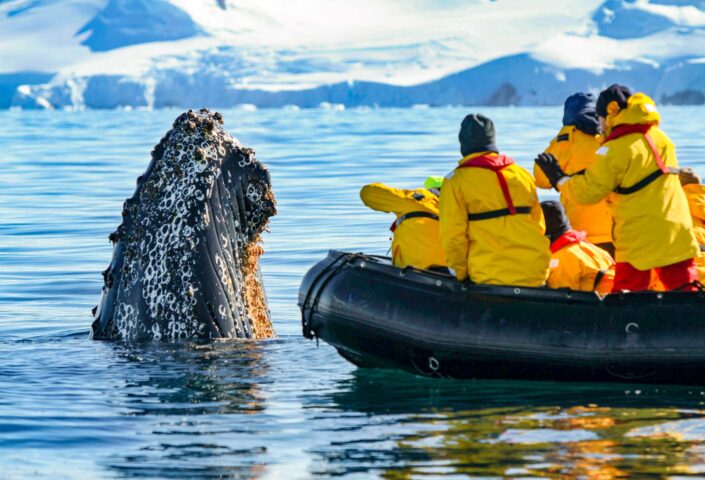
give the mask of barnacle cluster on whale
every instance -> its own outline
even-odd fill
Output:
[[[273,335],[258,259],[262,252],[260,237],[276,209],[269,173],[266,167],[256,160],[254,150],[244,147],[222,128],[223,116],[203,109],[182,114],[152,152],[152,159],[145,173],[138,178],[135,194],[124,203],[122,224],[109,236],[114,245],[112,262],[103,273],[105,282],[99,304],[94,310],[92,338],[130,340],[147,339],[224,338],[265,338]]]

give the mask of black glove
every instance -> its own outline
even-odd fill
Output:
[[[568,177],[559,165],[558,161],[555,156],[549,153],[543,153],[536,156],[535,162],[546,176],[553,187],[557,189],[558,182],[563,178]]]

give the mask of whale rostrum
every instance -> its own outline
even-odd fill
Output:
[[[98,306],[93,310],[92,339],[132,341],[146,339],[161,340],[239,338],[264,338],[274,336],[259,265],[259,257],[262,251],[260,234],[267,228],[269,218],[277,212],[268,169],[257,160],[253,149],[245,148],[222,128],[223,116],[203,109],[182,114],[152,152],[151,162],[143,175],[138,178],[135,194],[124,202],[122,224],[109,236],[114,248],[112,261],[104,273],[104,285]]]

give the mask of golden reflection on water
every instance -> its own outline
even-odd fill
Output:
[[[432,430],[400,440],[397,444],[400,451],[413,451],[416,459],[422,451],[426,459],[404,468],[387,469],[383,478],[396,479],[420,478],[427,475],[456,475],[506,478],[525,477],[602,480],[647,476],[661,477],[664,472],[685,475],[705,472],[705,446],[699,445],[702,440],[677,441],[677,422],[687,417],[701,419],[702,412],[656,409],[613,408],[592,405],[564,408],[547,408],[527,413],[519,413],[513,409],[499,408],[476,411],[456,412],[425,423],[435,426]],[[629,436],[629,432],[671,421],[673,431],[669,434],[660,433],[652,436]]]

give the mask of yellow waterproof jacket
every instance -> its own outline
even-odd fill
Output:
[[[363,203],[374,210],[394,213],[397,217],[394,230],[392,244],[392,259],[394,265],[402,268],[408,266],[425,269],[433,265],[446,266],[446,261],[440,244],[439,221],[431,218],[408,218],[399,222],[401,217],[411,212],[426,212],[439,215],[439,197],[427,189],[421,188],[413,190],[396,189],[380,183],[374,183],[361,188],[360,195]]]
[[[441,242],[450,268],[454,270],[458,280],[462,281],[468,278],[473,282],[484,284],[531,286],[542,286],[546,283],[550,255],[548,239],[544,236],[545,224],[532,175],[506,157],[487,152],[469,155],[460,161],[460,165],[476,162],[495,163],[494,168],[504,167],[498,173],[485,167],[457,167],[444,181],[440,202],[440,216]],[[468,215],[484,214],[508,209],[508,203],[502,189],[500,174],[504,180],[513,205],[517,210],[526,212],[469,221]]]
[[[705,185],[699,184],[687,184],[682,187],[686,195],[690,213],[694,228],[705,228]]]
[[[611,292],[614,279],[614,261],[608,253],[587,241],[585,233],[572,230],[555,240],[551,245],[551,251],[550,270],[547,284],[549,288],[569,288],[573,290],[588,291],[596,291],[603,295]]]
[[[596,152],[600,146],[603,139],[601,135],[589,135],[579,130],[573,125],[563,127],[545,151],[554,155],[565,174],[571,175],[584,170],[594,162]],[[582,205],[571,200],[565,195],[561,194],[560,199],[573,228],[578,231],[585,231],[587,235],[587,240],[594,244],[612,242],[612,214],[606,199],[601,200],[592,205]],[[549,189],[553,187],[539,166],[534,164],[534,174],[538,188]]]
[[[678,164],[673,143],[658,127],[660,117],[652,100],[641,92],[629,98],[627,107],[620,111],[614,102],[608,106],[607,126],[610,130],[604,144],[597,152],[595,162],[588,167],[584,175],[575,175],[558,187],[563,195],[580,204],[593,204],[610,196],[614,221],[613,236],[617,262],[627,262],[641,271],[674,264],[697,256],[699,249],[694,237],[686,198],[677,175],[664,174],[636,192],[627,194],[613,193],[615,189],[632,187],[660,168],[645,135],[651,138],[665,166],[675,168]],[[617,133],[650,126],[648,133],[631,133],[615,138]]]
[[[682,187],[686,195],[693,225],[693,232],[699,245],[701,251],[695,260],[698,271],[699,281],[705,284],[705,252],[702,250],[705,249],[705,186],[701,184],[687,184]]]

